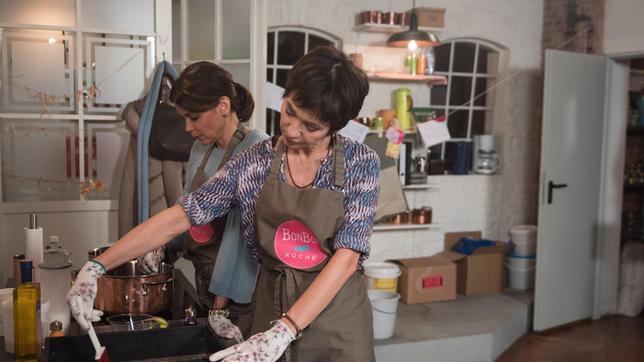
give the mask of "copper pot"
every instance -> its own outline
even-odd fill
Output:
[[[402,212],[393,216],[387,220],[388,223],[398,225],[405,224],[409,223],[409,213],[407,212]]]
[[[432,221],[432,208],[430,207],[423,207],[421,208],[412,210],[411,215],[413,225],[414,224],[430,224]]]
[[[121,314],[125,313],[136,314],[157,314],[167,309],[172,305],[174,273],[174,268],[171,264],[159,263],[159,273],[144,275],[137,266],[138,260],[130,260],[130,261],[110,271],[98,279],[98,288],[95,303],[96,308],[103,311],[107,314]],[[107,248],[100,248],[90,251],[90,257],[96,256]]]

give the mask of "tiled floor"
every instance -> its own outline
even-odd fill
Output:
[[[532,361],[545,362],[558,361],[565,362],[569,361],[578,362],[639,362],[644,361],[644,313],[637,317],[613,316],[603,318],[597,321],[583,321],[544,332],[531,332],[525,335],[516,342],[498,358],[495,362],[523,362]]]

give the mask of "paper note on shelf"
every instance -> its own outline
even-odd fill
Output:
[[[446,119],[445,115],[429,121],[417,124],[417,130],[419,133],[425,147],[430,147],[439,144],[448,140],[451,138],[447,125]]]
[[[363,143],[370,128],[355,121],[349,121],[346,126],[339,131],[340,134],[346,137],[354,140],[360,143]]]
[[[283,88],[275,84],[266,81],[266,107],[275,111],[280,112],[280,108],[282,100],[282,97],[284,90]]]

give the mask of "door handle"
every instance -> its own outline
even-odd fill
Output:
[[[552,203],[552,198],[553,190],[556,189],[566,188],[567,186],[567,184],[556,184],[551,181],[549,181],[548,184],[548,188],[547,203],[550,204]]]

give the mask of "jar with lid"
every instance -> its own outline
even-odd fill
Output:
[[[196,325],[198,324],[198,320],[196,316],[196,312],[193,306],[191,306],[184,310],[186,311],[185,312],[184,325],[189,326]]]
[[[427,206],[416,209],[412,209],[412,223],[415,224],[431,224],[432,220],[432,208],[428,206]]]
[[[55,320],[50,323],[50,330],[49,337],[60,337],[64,336],[63,327],[63,323],[57,320]]]

